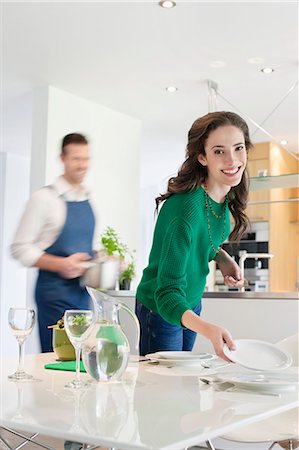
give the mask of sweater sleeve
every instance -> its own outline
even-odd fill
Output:
[[[170,323],[181,326],[181,318],[184,312],[191,308],[186,298],[186,289],[187,285],[186,274],[186,268],[192,240],[192,232],[188,223],[181,219],[176,218],[170,224],[165,232],[161,252],[157,277],[157,288],[155,294],[155,300],[159,314]]]

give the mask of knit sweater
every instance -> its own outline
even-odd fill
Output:
[[[185,311],[193,308],[200,303],[209,270],[208,264],[216,255],[210,243],[204,194],[204,189],[201,187],[188,193],[174,194],[165,201],[159,213],[154,231],[153,242],[149,258],[148,266],[144,269],[142,278],[137,289],[136,298],[149,309],[160,314],[165,320],[173,324],[181,326],[181,318]],[[210,231],[213,244],[215,248],[222,244],[224,217],[218,219],[210,210],[209,217],[211,227]],[[214,212],[219,215],[223,212],[224,204],[215,202],[211,197],[210,200]],[[230,229],[229,212],[227,207],[224,240],[228,237]]]

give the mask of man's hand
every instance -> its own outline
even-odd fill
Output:
[[[91,259],[90,255],[86,253],[76,253],[62,259],[61,264],[61,268],[59,271],[59,273],[63,278],[70,279],[76,278],[81,276],[86,270],[82,264],[82,263],[87,261]]]

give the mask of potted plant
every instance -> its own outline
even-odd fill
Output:
[[[108,226],[100,236],[102,246],[102,250],[100,251],[95,265],[85,272],[82,282],[86,285],[96,289],[115,290],[117,279],[118,280],[120,259],[124,259],[125,255],[128,250],[127,246],[121,242],[116,231],[111,227]]]
[[[135,259],[131,256],[132,259],[130,263],[126,266],[124,270],[121,271],[119,278],[119,289],[122,290],[130,290],[130,286],[131,282],[134,278],[136,275]]]
[[[101,242],[105,251],[108,256],[112,256],[118,254],[121,259],[124,259],[126,254],[130,251],[129,250],[127,246],[121,242],[116,232],[113,228],[108,226],[101,236]]]
[[[53,330],[52,343],[54,352],[56,353],[57,358],[61,361],[68,361],[76,359],[75,354],[75,350],[68,337],[64,327],[64,317],[58,320],[56,324],[48,326],[48,328],[52,328]]]
[[[115,290],[117,279],[119,280],[120,289],[130,289],[130,284],[132,280],[136,275],[135,270],[135,260],[127,245],[122,242],[114,228],[108,226],[100,236],[103,249],[100,252],[97,262],[94,266],[87,270],[82,281],[86,285],[96,289]],[[130,258],[129,264],[127,262],[128,255]]]

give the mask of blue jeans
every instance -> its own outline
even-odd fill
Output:
[[[136,300],[136,306],[135,311],[140,323],[141,332],[139,349],[141,356],[159,351],[191,351],[193,347],[196,337],[196,333],[188,329],[183,328],[179,326],[171,324],[163,319],[159,314],[150,310]],[[201,303],[192,310],[198,315],[200,315],[201,309]]]

